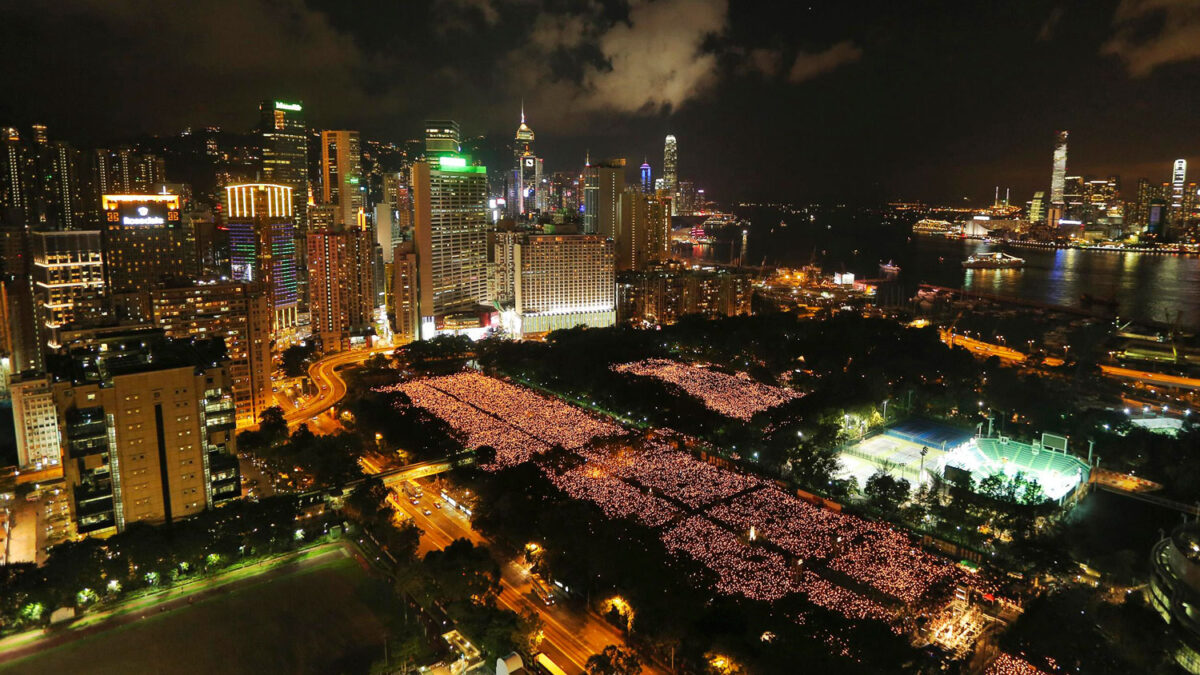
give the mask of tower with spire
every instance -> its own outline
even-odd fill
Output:
[[[545,189],[542,184],[542,176],[543,160],[534,154],[533,143],[536,135],[527,124],[524,105],[522,100],[519,126],[515,135],[513,180],[510,192],[509,205],[510,214],[516,219],[534,211],[543,210]]]

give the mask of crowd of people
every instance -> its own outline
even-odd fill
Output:
[[[608,453],[584,450],[582,454],[590,461],[598,462],[619,478],[630,480],[654,492],[673,498],[692,508],[708,505],[749,489],[765,485],[759,478],[721,469],[695,458],[690,454],[670,448],[663,441],[649,441],[641,451]]]
[[[594,464],[590,464],[570,469],[560,474],[548,470],[547,475],[555,485],[573,498],[591,501],[597,504],[608,518],[632,517],[651,527],[659,527],[681,513],[664,500],[646,493],[630,485]]]
[[[985,675],[1047,675],[1044,671],[1034,666],[1023,659],[1004,652],[1001,652],[997,659],[991,664],[985,672]]]
[[[660,531],[667,549],[693,558],[717,574],[716,592],[771,602],[793,593],[805,593],[812,603],[852,618],[881,620],[895,625],[896,614],[886,606],[889,598],[905,605],[929,600],[962,579],[963,571],[948,561],[927,554],[890,526],[816,507],[758,478],[708,464],[673,446],[667,434],[621,443],[593,441],[623,433],[619,427],[561,402],[484,375],[463,373],[397,384],[410,400],[464,433],[472,447],[487,445],[496,448],[498,466],[514,466],[558,444],[584,461],[573,467],[542,467],[549,479],[571,497],[595,502],[609,518],[631,517]]]
[[[413,405],[423,408],[466,435],[468,447],[490,446],[496,450],[495,468],[517,465],[555,445],[571,449],[579,448],[594,438],[622,433],[622,429],[614,424],[601,420],[563,402],[542,396],[528,389],[472,372],[461,372],[446,376],[416,380],[376,389],[381,392],[398,391],[405,393]]]
[[[613,371],[655,378],[680,387],[687,393],[700,399],[709,409],[729,417],[745,420],[749,420],[756,414],[787,402],[799,396],[793,392],[758,382],[743,374],[731,375],[708,368],[666,359],[648,359],[640,361],[613,366]]]

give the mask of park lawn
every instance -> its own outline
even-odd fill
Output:
[[[368,577],[354,560],[342,559],[200,601],[195,604],[94,635],[0,666],[0,673],[130,673],[256,675],[271,673],[364,673],[373,661],[381,658],[388,623],[397,625],[400,608],[388,586]]]

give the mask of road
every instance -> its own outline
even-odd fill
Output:
[[[285,413],[285,420],[291,428],[325,412],[341,401],[346,394],[347,386],[337,370],[347,366],[361,364],[373,355],[393,352],[396,347],[388,346],[369,349],[363,349],[340,352],[324,358],[312,364],[308,369],[308,375],[317,393],[305,401],[299,408]]]
[[[1172,387],[1195,390],[1200,390],[1200,379],[1110,365],[1100,365],[1101,371],[1106,375],[1113,378],[1151,384],[1162,387]],[[997,356],[1002,360],[1011,364],[1018,364],[1026,361],[1027,355],[1015,349],[982,341],[959,334],[953,334],[943,330],[942,339],[946,344],[965,348],[978,356],[984,357]],[[1045,359],[1046,365],[1061,365],[1063,360],[1051,357]]]
[[[513,562],[502,564],[501,590],[498,599],[499,605],[517,613],[534,612],[542,622],[544,639],[540,648],[571,675],[582,673],[588,657],[609,645],[625,645],[623,636],[616,628],[591,612],[579,612],[562,605],[547,606],[533,595],[528,569]],[[419,551],[421,555],[430,550],[444,548],[457,539],[464,538],[478,545],[489,545],[488,540],[471,528],[468,518],[447,504],[438,510],[433,504],[441,499],[427,493],[415,507],[408,500],[397,500],[404,511],[423,532]],[[642,672],[647,674],[664,672],[646,663]],[[429,517],[424,514],[425,510],[431,511]]]

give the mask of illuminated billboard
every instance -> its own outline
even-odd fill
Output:
[[[101,200],[104,206],[106,223],[111,227],[176,227],[180,220],[180,201],[178,195],[104,195]]]

